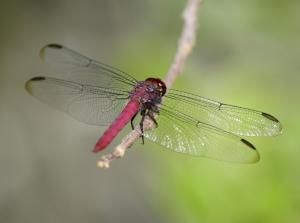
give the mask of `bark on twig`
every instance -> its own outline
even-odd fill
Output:
[[[188,0],[182,16],[184,21],[183,28],[178,44],[177,51],[173,62],[168,71],[164,80],[167,88],[170,88],[183,69],[186,60],[191,52],[195,42],[196,37],[197,23],[197,13],[201,0]],[[110,162],[116,159],[120,158],[124,156],[126,150],[132,146],[141,136],[141,131],[139,125],[137,125],[134,130],[129,133],[115,149],[112,153],[102,156],[99,162],[98,161],[98,166],[102,168],[109,168]],[[143,126],[144,131],[151,131],[155,126],[152,120],[146,117],[144,121]]]

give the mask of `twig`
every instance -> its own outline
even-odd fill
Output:
[[[177,51],[173,63],[169,69],[164,81],[167,87],[170,88],[183,69],[185,62],[187,58],[191,52],[195,42],[197,25],[197,13],[199,4],[203,0],[188,0],[182,16],[184,21],[182,33],[179,40],[178,45]],[[99,162],[98,161],[98,166],[102,168],[109,168],[110,162],[116,159],[120,158],[124,156],[126,150],[132,146],[141,136],[141,130],[138,124],[133,131],[129,133],[115,149],[112,153],[102,156]],[[149,131],[155,127],[153,121],[146,116],[143,123],[143,127],[144,131]]]
[[[173,85],[173,84],[175,80],[179,75],[183,69],[186,60],[191,52],[193,47],[195,43],[197,26],[197,17],[198,5],[200,4],[201,0],[188,0],[188,2],[182,16],[184,21],[183,30],[180,39],[179,39],[177,51],[173,62],[168,72],[164,81],[168,89],[169,88]]]

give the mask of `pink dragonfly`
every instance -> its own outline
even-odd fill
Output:
[[[74,118],[88,124],[106,126],[110,125],[95,145],[94,152],[100,151],[106,148],[118,134],[126,124],[130,122],[133,128],[133,121],[137,115],[141,114],[140,125],[142,133],[142,139],[146,138],[166,148],[177,152],[231,162],[250,163],[259,161],[259,155],[255,147],[241,136],[272,136],[280,134],[282,127],[280,122],[273,116],[263,112],[222,103],[181,91],[166,88],[164,82],[157,78],[148,78],[143,81],[138,81],[129,74],[105,64],[91,59],[61,45],[55,44],[50,44],[42,48],[40,55],[43,60],[51,62],[64,68],[57,78],[42,76],[35,77],[27,81],[26,86],[27,91],[40,100],[69,114]],[[146,116],[152,119],[156,125],[155,129],[143,132],[143,121]]]

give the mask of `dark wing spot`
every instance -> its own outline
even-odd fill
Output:
[[[51,48],[58,49],[64,48],[63,47],[63,46],[59,44],[48,44],[47,46]]]
[[[34,77],[28,80],[25,84],[25,88],[31,95],[32,93],[32,82],[38,81],[42,81],[46,79],[47,78],[40,76],[36,76],[38,77]]]
[[[253,150],[257,150],[256,149],[253,144],[252,144],[248,141],[244,139],[241,139],[241,143],[242,142],[248,146],[249,147],[253,149]]]
[[[46,77],[38,76],[36,77],[34,77],[28,80],[25,84],[25,88],[31,95],[32,93],[32,86],[33,82],[42,81],[46,80]]]
[[[218,107],[219,112],[220,111],[222,106],[225,104],[221,103],[220,103]]]
[[[31,81],[41,81],[46,79],[47,78],[40,76],[36,76],[38,77],[34,77],[29,80]]]
[[[278,123],[280,121],[273,116],[269,114],[262,112],[262,114],[261,112],[262,116],[266,117],[268,119]]]

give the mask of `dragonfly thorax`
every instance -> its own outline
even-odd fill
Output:
[[[148,78],[144,81],[139,82],[132,92],[130,94],[131,99],[136,100],[143,104],[144,103],[151,103],[154,105],[159,104],[161,101],[162,96],[164,96],[166,92],[166,87],[164,83],[164,82],[157,78]]]

